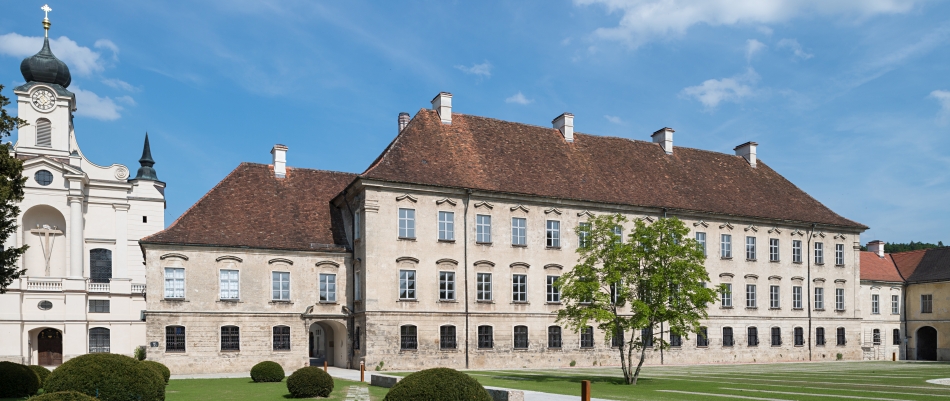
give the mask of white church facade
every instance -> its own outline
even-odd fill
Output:
[[[18,231],[3,245],[9,247],[30,246],[17,264],[26,271],[0,295],[0,354],[0,360],[55,367],[72,357],[92,352],[107,352],[131,355],[145,340],[145,324],[142,317],[145,306],[145,271],[137,240],[164,229],[164,186],[155,173],[147,136],[138,172],[130,178],[130,169],[122,164],[97,165],[83,155],[73,126],[73,113],[78,108],[75,95],[67,89],[71,80],[68,67],[52,54],[47,37],[40,52],[22,61],[21,70],[26,83],[14,89],[18,115],[30,125],[20,128],[12,153],[23,162],[23,174],[26,179],[24,200],[19,204]],[[44,18],[44,26],[48,33],[49,21]]]

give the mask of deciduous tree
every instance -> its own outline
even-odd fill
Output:
[[[21,212],[18,205],[23,199],[26,178],[22,176],[23,170],[22,162],[11,155],[12,145],[8,142],[0,145],[0,244],[6,243],[7,239],[17,231],[17,218]],[[26,250],[28,246],[24,245],[19,247],[9,248],[3,247],[0,251],[0,293],[4,293],[13,280],[19,278],[24,271],[16,266],[18,260]],[[26,121],[7,114],[6,107],[10,103],[9,99],[0,93],[0,139],[1,140],[11,135],[12,131],[26,125]],[[0,92],[2,92],[4,86],[0,84]]]

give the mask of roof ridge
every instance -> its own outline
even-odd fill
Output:
[[[363,176],[370,173],[374,169],[378,166],[387,154],[389,153],[396,143],[409,128],[416,119],[415,117],[424,112],[429,111],[424,108],[420,108],[416,115],[412,117],[405,127],[397,133],[397,134],[393,139],[374,161],[370,165],[366,170],[356,175]]]
[[[303,170],[319,172],[335,174],[358,175],[358,173],[347,172],[331,170],[316,169],[314,168],[301,167],[287,166],[286,169]],[[268,164],[252,162],[241,162],[241,164],[251,165],[255,166],[259,166],[272,167],[274,164]]]

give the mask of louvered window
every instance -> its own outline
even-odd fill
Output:
[[[36,146],[45,147],[51,147],[51,123],[48,119],[42,118],[37,120],[36,125]]]

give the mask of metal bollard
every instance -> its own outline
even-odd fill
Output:
[[[324,361],[324,368],[325,372],[328,372],[328,365],[327,361]]]
[[[585,380],[581,381],[581,400],[584,401],[590,401],[591,399],[591,382],[588,380]]]
[[[360,376],[361,382],[365,382],[364,374],[365,372],[365,366],[364,362],[361,361],[360,364]]]

